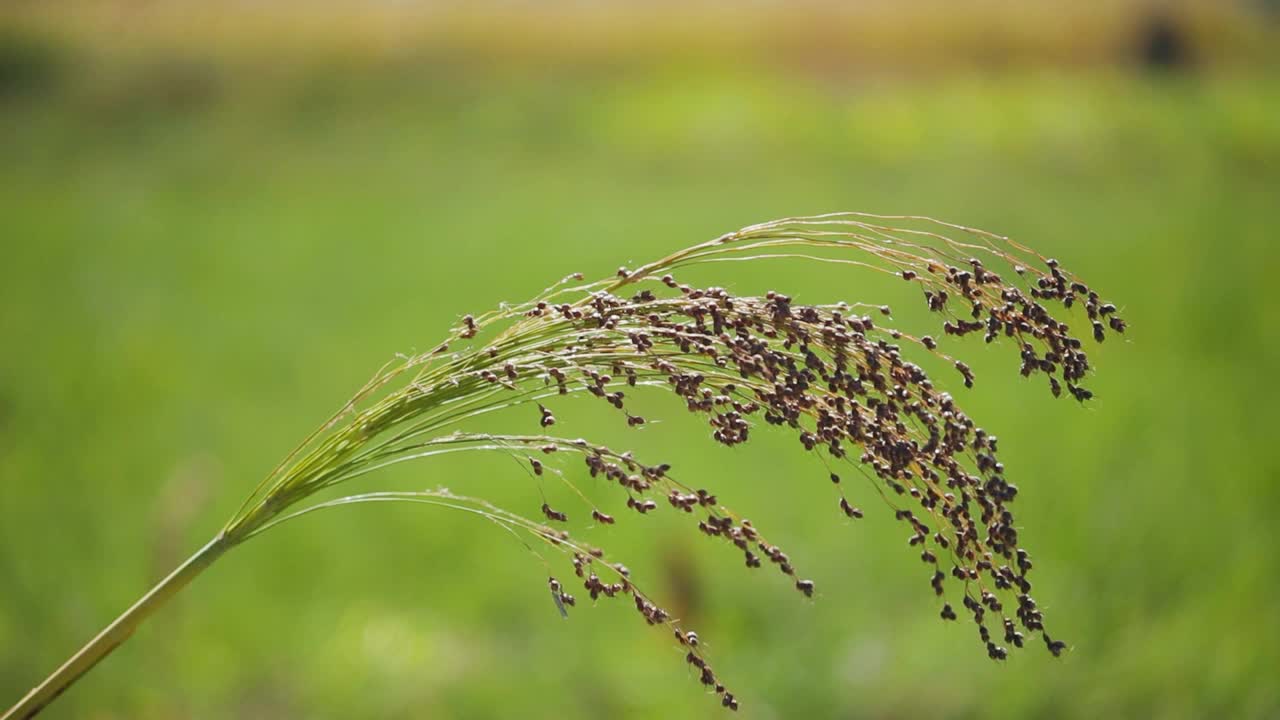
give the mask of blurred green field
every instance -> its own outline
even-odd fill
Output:
[[[976,419],[1001,438],[1050,626],[1073,646],[1058,662],[1038,649],[992,664],[967,624],[942,624],[924,573],[889,514],[867,496],[868,519],[850,525],[832,505],[823,470],[779,434],[731,451],[702,438],[705,428],[660,395],[641,399],[665,420],[636,433],[583,401],[558,409],[565,431],[665,458],[771,532],[820,587],[810,603],[774,574],[748,575],[737,558],[668,513],[585,536],[610,547],[663,599],[696,625],[751,717],[1274,717],[1280,714],[1277,508],[1280,468],[1268,415],[1279,361],[1280,73],[1257,66],[1178,76],[1094,68],[854,77],[797,73],[716,61],[542,67],[427,57],[366,69],[314,66],[303,72],[162,60],[118,70],[35,55],[49,76],[0,98],[0,706],[15,699],[218,528],[265,472],[395,352],[428,348],[461,314],[528,297],[571,270],[598,276],[762,219],[843,209],[926,214],[1007,234],[1061,260],[1119,302],[1133,330],[1096,351],[1098,399],[1081,409],[1017,378],[1014,352],[967,342],[979,386],[956,390]],[[623,603],[579,608],[566,623],[547,598],[544,567],[501,531],[445,511],[369,507],[302,520],[234,551],[49,710],[48,718],[299,717],[721,717],[665,634],[647,629]],[[755,292],[776,286],[803,301],[857,300],[915,306],[900,284],[781,262],[698,278]],[[506,462],[431,460],[358,488],[445,486],[536,513],[539,491]]]

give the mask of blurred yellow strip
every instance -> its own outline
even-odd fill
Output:
[[[1114,63],[1132,58],[1137,37],[1151,16],[1151,3],[1133,0],[1057,3],[998,0],[958,3],[941,1],[832,3],[822,2],[781,3],[670,2],[585,4],[569,2],[452,4],[354,1],[250,3],[240,2],[208,3],[178,0],[145,3],[75,1],[12,3],[0,10],[0,23],[51,34],[92,50],[121,54],[179,51],[229,59],[263,54],[284,62],[319,57],[375,62],[428,52],[462,52],[492,57],[567,62],[659,57],[744,59],[821,68],[859,66],[927,69],[962,62],[995,67],[1011,63],[1085,64]],[[1248,60],[1275,55],[1275,29],[1243,4],[1203,0],[1173,4],[1168,11],[1198,58],[1219,61]]]

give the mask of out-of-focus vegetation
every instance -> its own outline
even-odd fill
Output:
[[[18,5],[4,11],[0,48],[0,705],[14,700],[215,530],[273,463],[396,351],[427,348],[462,313],[529,296],[571,270],[597,276],[760,219],[839,209],[924,213],[1008,234],[1064,261],[1120,302],[1132,331],[1096,351],[1098,399],[1082,409],[1017,381],[1010,357],[970,343],[979,386],[962,393],[970,413],[1001,439],[1050,625],[1074,647],[1063,660],[1026,652],[1001,665],[986,660],[966,624],[941,624],[925,572],[873,496],[861,500],[870,517],[851,526],[831,504],[823,471],[781,435],[735,453],[704,439],[698,421],[653,396],[655,423],[636,433],[588,402],[557,408],[564,430],[664,458],[688,477],[714,477],[723,497],[782,542],[820,585],[812,604],[774,574],[750,575],[667,513],[650,518],[661,533],[590,529],[633,564],[634,573],[700,631],[750,717],[917,716],[1268,717],[1280,713],[1277,530],[1280,470],[1267,417],[1280,356],[1276,187],[1280,187],[1280,88],[1273,19],[1263,6],[1191,5],[1153,15],[1146,6],[1100,3],[1069,12],[996,2],[962,15],[944,6],[727,10],[713,5],[549,12],[288,6],[286,11],[118,4]],[[686,674],[671,641],[616,604],[582,609],[563,622],[547,596],[544,567],[502,532],[444,511],[357,507],[286,526],[232,553],[54,706],[50,717],[707,717],[721,711]],[[775,286],[805,301],[858,299],[913,310],[920,301],[896,282],[784,264],[699,277],[750,291]],[[369,487],[447,486],[535,512],[539,490],[505,461],[433,459]]]

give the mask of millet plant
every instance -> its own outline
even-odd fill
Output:
[[[696,632],[665,611],[620,562],[562,529],[572,518],[588,517],[596,526],[639,521],[660,510],[687,514],[699,533],[732,548],[747,568],[771,567],[807,597],[816,590],[785,551],[721,502],[720,495],[657,459],[643,458],[584,439],[556,435],[555,405],[562,396],[586,393],[617,410],[629,427],[646,424],[627,402],[635,387],[661,388],[707,422],[712,440],[729,447],[748,442],[762,423],[796,435],[802,450],[819,456],[826,467],[819,481],[832,484],[832,503],[847,518],[863,517],[854,495],[876,494],[908,531],[947,621],[963,616],[974,623],[988,657],[1000,660],[1035,637],[1056,657],[1067,646],[1048,634],[1027,578],[1033,562],[1021,543],[1011,504],[1019,493],[998,457],[997,439],[980,428],[911,358],[930,354],[952,366],[967,388],[975,374],[932,335],[914,336],[884,324],[890,308],[847,303],[803,306],[777,290],[758,297],[681,283],[678,274],[691,266],[796,257],[896,276],[942,320],[941,336],[978,335],[1017,349],[1022,376],[1042,376],[1050,393],[1085,402],[1092,394],[1081,384],[1091,371],[1081,334],[1097,342],[1126,329],[1115,308],[1059,265],[1001,236],[925,218],[841,213],[756,224],[596,282],[572,274],[528,302],[464,317],[440,345],[388,365],[268,474],[216,536],[133,605],[5,714],[5,718],[31,718],[128,637],[140,623],[226,552],[280,524],[320,509],[370,502],[421,503],[467,511],[565,555],[563,578],[548,578],[549,591],[562,614],[578,604],[574,592],[632,603],[642,620],[671,634],[700,679],[729,710],[740,704],[710,663]],[[367,492],[324,502],[315,494],[398,463],[465,451],[508,453],[535,476],[554,475],[576,491],[580,507],[553,508],[544,501],[537,513],[521,514],[442,489],[413,492]],[[562,469],[573,462],[617,488],[618,509],[593,504]],[[466,421],[512,407],[528,407],[526,427],[519,432],[468,432],[459,427]]]

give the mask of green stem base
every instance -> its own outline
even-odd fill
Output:
[[[61,666],[0,717],[0,720],[25,720],[36,715],[106,656],[130,637],[141,623],[224,553],[229,547],[223,535],[219,534],[160,582],[85,645]]]

